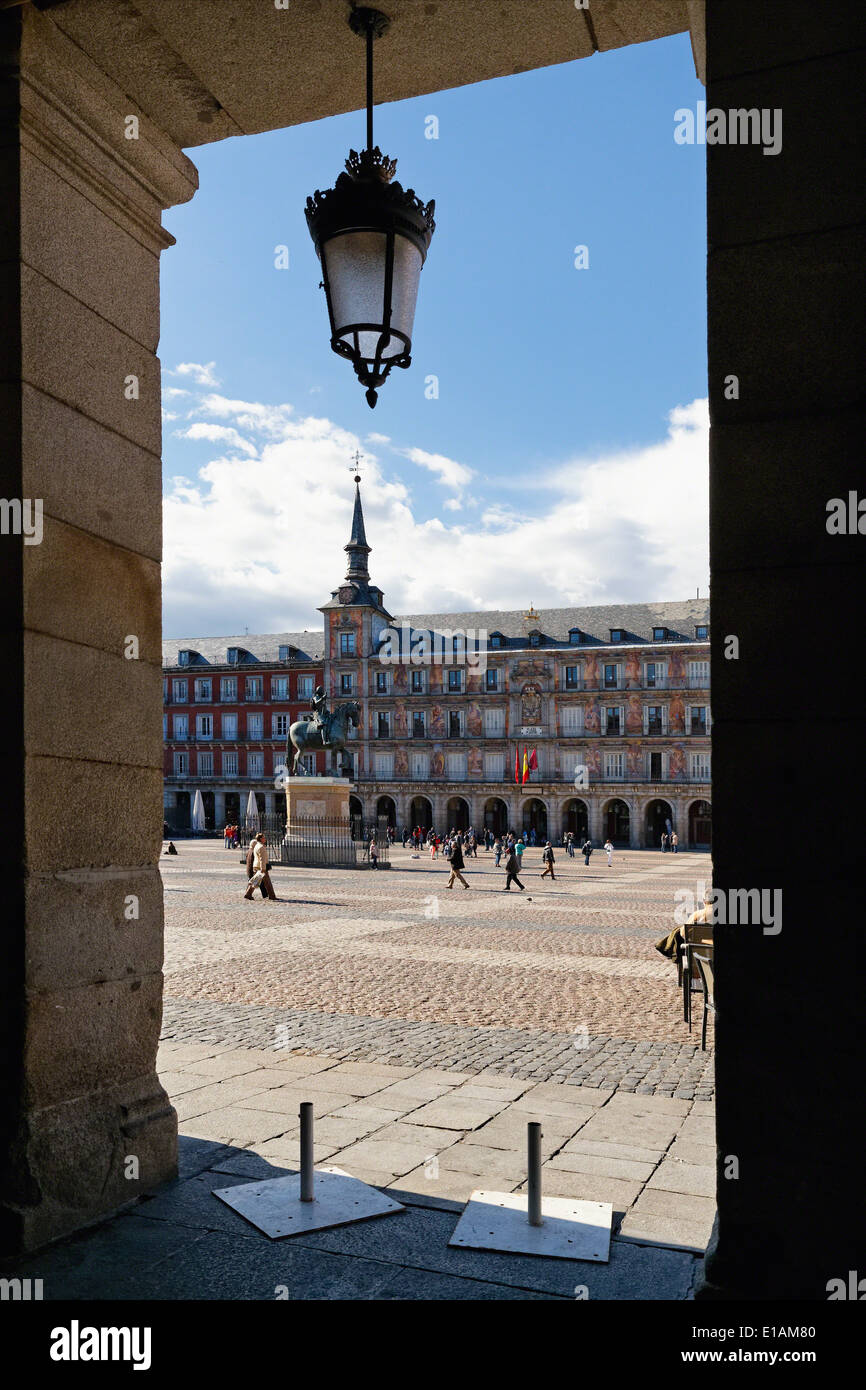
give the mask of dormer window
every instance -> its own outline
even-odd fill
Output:
[[[543,636],[538,630],[531,632],[529,638],[530,646],[535,647],[542,646]]]
[[[281,645],[278,650],[278,659],[281,661],[288,661],[289,657],[289,646]]]
[[[571,628],[568,635],[569,644],[574,645],[579,645],[583,640],[583,635],[580,629],[576,628]]]
[[[666,627],[653,627],[653,641],[666,641],[668,637],[668,631]]]
[[[502,648],[504,645],[504,639],[503,634],[496,632],[490,635],[490,644],[491,648]]]
[[[696,625],[695,632],[696,640],[708,640],[708,625]]]
[[[623,641],[624,637],[624,630],[621,628],[612,628],[610,631],[610,637],[611,643],[619,643]]]
[[[178,652],[178,665],[182,667],[190,665],[191,652],[187,649],[183,649]]]
[[[238,664],[239,654],[239,649],[236,647],[230,647],[227,651],[227,660],[228,664]]]

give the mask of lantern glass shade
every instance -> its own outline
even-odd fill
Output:
[[[410,352],[419,282],[424,257],[418,247],[406,237],[395,232],[363,229],[343,232],[322,243],[321,253],[328,292],[333,340],[342,342],[353,355],[371,364],[388,362]]]

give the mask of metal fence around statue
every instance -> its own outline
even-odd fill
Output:
[[[291,827],[279,844],[279,862],[285,866],[324,867],[369,867],[371,863],[370,844],[375,841],[378,868],[390,868],[387,818],[381,817],[375,822],[364,821],[360,818],[299,818],[293,821]]]

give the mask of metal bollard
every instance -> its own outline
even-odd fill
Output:
[[[529,1224],[540,1227],[543,1223],[542,1212],[542,1191],[541,1148],[542,1130],[540,1122],[528,1122],[528,1216]]]
[[[314,1201],[314,1119],[312,1102],[303,1102],[300,1106],[299,1114],[300,1126],[300,1200],[306,1202]]]

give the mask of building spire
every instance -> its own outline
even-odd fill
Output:
[[[344,548],[349,558],[346,580],[367,584],[369,580],[367,558],[372,548],[367,544],[360,492],[360,476],[356,472],[354,478],[356,489],[350,541]],[[357,453],[355,463],[358,463]]]

